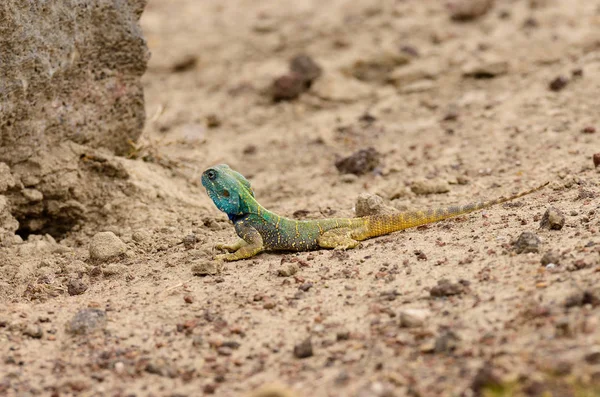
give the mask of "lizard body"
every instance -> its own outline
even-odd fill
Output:
[[[336,218],[316,220],[294,220],[282,217],[262,207],[256,200],[250,184],[242,175],[223,163],[207,169],[203,174],[202,182],[209,196],[220,210],[226,213],[234,224],[236,232],[240,238],[236,243],[229,245],[219,245],[215,247],[231,252],[215,257],[220,260],[233,261],[248,258],[266,250],[307,251],[322,248],[349,249],[357,246],[360,241],[413,227],[431,223],[483,209],[535,192],[548,184],[546,183],[530,190],[506,197],[459,206],[453,206],[422,211],[412,211],[395,214],[385,214],[368,216],[357,218]]]

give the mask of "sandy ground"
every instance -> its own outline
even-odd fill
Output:
[[[485,15],[466,23],[452,20],[445,5],[437,1],[239,1],[150,0],[141,22],[153,55],[145,83],[148,120],[143,139],[129,160],[119,159],[130,175],[132,195],[106,204],[106,214],[128,214],[94,218],[57,242],[47,236],[32,236],[24,243],[2,251],[0,309],[0,395],[159,396],[242,396],[273,382],[298,396],[596,396],[600,395],[600,218],[599,175],[591,156],[600,150],[600,9],[594,1],[498,1]],[[546,189],[516,201],[467,216],[366,241],[348,252],[268,253],[227,265],[221,274],[194,277],[192,267],[210,264],[214,244],[235,239],[233,227],[209,200],[199,181],[203,169],[223,161],[249,178],[260,203],[279,214],[301,219],[352,215],[357,196],[364,192],[381,195],[388,205],[401,210],[452,205],[509,194],[551,181]],[[304,52],[322,68],[322,75],[298,99],[273,103],[269,89],[274,79],[288,72],[288,60]],[[111,230],[125,243],[124,256],[97,264],[88,256],[93,234]],[[340,174],[336,160],[372,146],[381,156],[375,169],[358,176]],[[561,212],[566,222],[560,230],[539,229],[544,212],[552,206]],[[540,240],[520,255],[513,244],[524,231],[534,233]],[[99,320],[87,329],[72,324],[75,314],[84,308]],[[438,186],[443,193],[415,194],[422,184]],[[280,276],[291,267],[295,275]]]

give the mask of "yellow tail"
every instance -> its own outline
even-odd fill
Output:
[[[548,185],[549,181],[537,187],[508,197],[502,197],[492,200],[473,203],[461,206],[452,206],[444,208],[432,209],[425,211],[413,211],[396,214],[367,216],[365,222],[366,231],[364,239],[383,235],[405,229],[435,222],[469,213],[483,209],[502,203],[519,198],[537,191]]]

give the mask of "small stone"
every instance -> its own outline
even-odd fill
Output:
[[[585,361],[590,364],[594,365],[596,364],[600,364],[600,346],[590,348],[591,351],[585,355]]]
[[[372,171],[380,165],[381,155],[374,148],[370,147],[358,151],[347,157],[340,159],[335,162],[335,165],[339,172],[343,174],[348,174],[363,175]]]
[[[206,117],[206,123],[207,127],[212,129],[217,128],[222,124],[221,119],[215,114],[208,114]]]
[[[125,365],[123,362],[119,361],[114,364],[114,366],[115,372],[118,374],[123,374],[125,371]]]
[[[453,0],[448,3],[447,7],[448,7],[451,19],[457,21],[470,21],[478,18],[486,14],[494,5],[494,0]]]
[[[183,246],[184,244],[185,249],[192,249],[198,241],[196,235],[192,234],[187,234],[182,240]]]
[[[478,79],[493,78],[502,75],[507,74],[509,70],[509,65],[508,61],[491,59],[489,60],[479,61],[465,65],[462,70],[464,76]]]
[[[541,261],[541,265],[546,266],[552,264],[557,265],[560,263],[560,259],[558,255],[558,254],[553,251],[548,251],[542,256]]]
[[[312,343],[310,338],[307,338],[307,339],[300,343],[294,346],[293,352],[295,357],[300,359],[307,358],[313,356],[313,350]]]
[[[420,195],[439,194],[449,192],[450,188],[447,181],[439,180],[417,180],[411,185],[411,189],[413,193]]]
[[[300,290],[304,292],[308,292],[313,286],[313,283],[311,282],[304,282],[306,283],[302,283],[298,288]]]
[[[291,59],[290,64],[290,71],[298,74],[303,77],[306,82],[309,86],[316,79],[321,76],[322,72],[322,68],[309,56],[304,54],[300,54]]]
[[[271,95],[273,100],[276,101],[292,100],[297,98],[308,89],[306,82],[303,77],[303,76],[298,73],[291,72],[275,79],[271,88]]]
[[[233,354],[233,350],[229,347],[225,346],[222,346],[217,349],[217,351],[218,355],[223,356],[230,356]]]
[[[265,298],[263,302],[263,308],[269,310],[274,309],[276,306],[276,302],[273,300],[269,298]]]
[[[569,79],[566,77],[561,75],[552,80],[549,84],[549,89],[553,91],[557,92],[565,88],[569,82]]]
[[[192,295],[191,295],[188,294],[183,297],[185,303],[190,304],[194,302],[194,299]]]
[[[431,313],[429,310],[421,309],[409,309],[411,308],[400,311],[399,318],[399,323],[400,327],[411,328],[422,327],[426,322],[431,315]]]
[[[357,199],[355,205],[355,211],[356,217],[361,217],[374,215],[387,214],[392,214],[400,212],[393,207],[385,204],[383,198],[377,195],[366,193],[361,193]]]
[[[215,275],[219,273],[219,267],[215,261],[205,260],[207,261],[200,262],[193,265],[191,269],[193,276],[202,276]]]
[[[149,243],[151,240],[152,236],[151,232],[145,229],[139,229],[141,230],[136,230],[132,235],[132,239],[137,243]]]
[[[24,335],[34,339],[41,339],[43,335],[43,331],[40,325],[34,324],[30,324],[24,329],[23,333]]]
[[[596,128],[592,126],[587,126],[582,129],[582,133],[587,134],[592,134],[596,132]]]
[[[438,281],[437,285],[431,288],[430,293],[431,297],[442,297],[447,296],[458,295],[462,294],[466,292],[466,288],[463,284],[459,283],[453,283],[446,279],[442,279]]]
[[[596,169],[599,165],[600,167],[600,153],[596,153],[593,156],[593,160],[594,166]]]
[[[105,262],[111,259],[125,254],[127,246],[112,232],[100,232],[93,236],[89,249],[90,259],[99,262]]]
[[[531,252],[535,253],[539,252],[539,248],[541,241],[538,236],[533,233],[529,232],[523,232],[518,238],[514,244],[514,249],[517,254],[525,253],[529,253]]]
[[[217,385],[213,383],[208,383],[210,384],[206,384],[203,388],[203,393],[206,394],[213,394],[216,392],[217,386]]]
[[[283,277],[289,277],[295,274],[299,271],[299,267],[294,263],[287,263],[289,264],[285,264],[282,268],[278,269],[277,274],[278,276]]]
[[[79,310],[67,325],[67,332],[77,335],[89,334],[96,331],[105,329],[107,324],[106,312],[102,310],[94,308],[88,308]]]
[[[67,287],[69,295],[73,296],[76,295],[80,295],[84,293],[88,288],[88,286],[82,281],[78,279],[70,279]]]
[[[561,230],[565,223],[565,215],[559,210],[553,207],[549,207],[546,211],[543,216],[540,223],[540,228],[544,229],[555,230]]]

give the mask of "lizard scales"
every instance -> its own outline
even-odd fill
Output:
[[[256,200],[250,184],[242,175],[225,164],[220,164],[206,170],[201,178],[209,196],[220,210],[226,213],[234,224],[236,232],[240,238],[235,244],[216,246],[231,253],[218,255],[217,259],[230,261],[248,258],[266,250],[306,251],[321,248],[349,249],[358,245],[360,241],[409,228],[432,223],[483,209],[530,194],[546,186],[547,182],[533,189],[509,196],[458,206],[452,206],[422,211],[412,211],[395,214],[385,214],[368,216],[357,218],[336,218],[316,220],[294,220],[280,216],[262,207]]]

